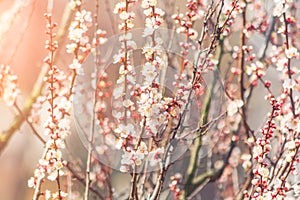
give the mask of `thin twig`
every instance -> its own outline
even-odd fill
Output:
[[[75,177],[84,187],[85,185],[85,178],[81,177],[74,169],[71,164],[71,163],[68,162],[66,166],[67,169],[71,172],[73,177]],[[105,199],[99,191],[91,186],[89,186],[89,190],[91,190],[99,199],[103,200]]]
[[[88,142],[88,150],[86,170],[86,174],[85,179],[86,177],[85,184],[85,188],[84,199],[87,200],[89,199],[89,189],[91,182],[90,176],[91,164],[91,158],[93,150],[93,145],[95,126],[95,112],[97,100],[96,101],[97,95],[97,88],[94,93],[92,101],[93,101],[93,107],[91,115],[91,119],[90,132]],[[96,9],[95,16],[94,15],[95,20],[94,24],[96,29],[95,32],[94,37],[97,42],[98,38],[97,31],[99,27],[98,21],[98,17],[99,5],[98,0],[96,0],[96,6],[95,4]],[[97,74],[98,62],[99,48],[97,48],[97,44],[95,48],[96,55],[94,61],[94,71],[91,73]]]
[[[38,200],[39,198],[42,194],[40,191],[41,191],[41,187],[42,179],[44,178],[38,178],[37,181],[34,192],[32,200]],[[45,148],[43,154],[42,158],[44,158],[46,155],[48,151],[48,148]]]
[[[240,49],[239,66],[241,71],[240,76],[240,81],[239,79],[240,85],[240,97],[243,103],[242,108],[242,116],[243,124],[246,130],[247,137],[248,137],[249,139],[251,130],[247,122],[247,114],[246,116],[247,109],[245,99],[245,93],[246,89],[244,85],[245,83],[245,52],[243,48],[246,44],[246,35],[244,30],[246,29],[246,16],[247,6],[247,2],[244,1],[245,5],[245,6],[242,11],[242,29],[240,37]]]
[[[27,123],[30,127],[36,137],[44,144],[47,142],[42,138],[33,125],[24,114],[15,101],[14,106],[18,112],[23,118]]]
[[[284,12],[283,15],[284,22],[285,28],[285,41],[286,49],[287,51],[290,47],[289,44],[288,27],[288,23],[286,17],[286,12]],[[296,113],[294,100],[293,97],[293,90],[291,87],[289,90],[289,96],[291,104],[292,110],[292,112],[295,119],[297,117]],[[289,57],[288,60],[287,66],[288,70],[288,76],[291,81],[292,78],[291,64],[291,60]]]

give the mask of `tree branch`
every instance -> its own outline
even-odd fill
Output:
[[[0,156],[8,144],[10,140],[16,131],[19,130],[25,119],[24,116],[28,117],[30,114],[33,105],[41,94],[44,86],[44,81],[43,79],[48,70],[48,68],[47,64],[44,64],[41,68],[41,70],[33,88],[30,95],[26,100],[24,106],[19,110],[25,115],[23,116],[19,114],[15,116],[13,121],[8,129],[4,131],[0,134]],[[63,16],[60,28],[58,31],[57,38],[58,43],[63,43],[63,42],[66,38],[67,37],[65,33],[70,24],[71,20],[71,16],[73,15],[73,11],[68,7],[70,6],[66,6],[64,12],[64,16]],[[56,55],[56,59],[54,60],[59,60],[59,59],[61,55],[59,52]]]

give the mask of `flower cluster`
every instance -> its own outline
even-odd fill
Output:
[[[168,113],[174,113],[176,106],[177,105],[171,105],[171,98],[163,98],[162,95],[157,88],[146,88],[143,90],[141,90],[137,102],[139,106],[138,111],[143,118],[143,119],[140,124],[140,125],[145,127],[145,132],[147,136],[152,136],[158,133],[158,129],[163,126],[166,125]]]
[[[71,9],[75,9],[81,6],[82,4],[82,0],[73,0],[69,1],[69,6]]]
[[[142,165],[143,161],[148,154],[147,145],[143,142],[141,142],[137,149],[138,150],[135,150],[129,147],[126,148],[126,150],[122,156],[121,163],[120,171],[123,172],[128,172],[130,168],[134,166],[138,166]]]
[[[144,9],[144,13],[146,17],[145,22],[145,27],[143,37],[147,37],[147,41],[143,48],[143,53],[146,59],[146,62],[143,67],[142,71],[142,75],[145,77],[143,85],[145,87],[151,87],[152,83],[158,84],[157,82],[159,71],[165,67],[164,62],[162,58],[163,51],[161,46],[163,41],[155,34],[155,30],[159,29],[163,22],[164,11],[157,7],[157,3],[156,0],[145,0],[141,2]]]
[[[229,129],[234,131],[238,129],[239,123],[241,122],[242,118],[240,113],[241,109],[244,105],[243,101],[240,99],[235,99],[233,100],[228,100],[227,109],[227,114],[228,116],[225,121],[226,121],[227,124]]]
[[[182,180],[182,175],[180,173],[176,173],[175,175],[170,177],[171,183],[169,184],[170,192],[171,190],[174,194],[173,193],[173,198],[174,200],[178,200],[180,196],[182,193],[182,191],[180,187],[180,184]]]
[[[135,3],[135,0],[121,0],[123,1],[119,2],[116,4],[113,12],[116,14],[119,14],[119,17],[123,22],[120,23],[118,27],[121,30],[126,32],[126,31],[130,30],[134,27],[133,20],[135,17],[135,13],[133,12],[129,12],[128,9],[129,4]]]
[[[69,34],[68,36],[70,40],[76,43],[78,43],[80,44],[82,49],[85,47],[87,38],[86,34],[88,30],[88,29],[92,24],[92,19],[91,12],[87,11],[83,9],[84,10],[78,11],[75,14],[74,22],[73,20],[69,28]],[[70,52],[74,52],[74,50],[73,45],[68,45],[67,47],[67,51]]]
[[[279,17],[282,16],[283,13],[287,13],[286,12],[290,6],[289,4],[293,2],[292,0],[274,0],[274,5],[275,5],[273,9],[273,16]]]
[[[195,73],[197,74],[193,84],[189,79],[188,81],[188,75],[185,74],[185,73],[181,73],[183,74],[175,75],[175,80],[173,83],[173,85],[176,89],[176,104],[181,111],[186,108],[183,106],[187,104],[188,104],[189,99],[188,98],[191,91],[194,91],[196,95],[196,98],[204,93],[201,92],[202,88],[203,90],[202,83],[200,73]],[[177,115],[171,115],[175,117]]]
[[[177,30],[176,29],[177,33],[181,33],[185,34],[188,38],[195,39],[197,38],[198,34],[196,30],[192,28],[194,21],[195,21],[201,17],[203,17],[199,11],[198,4],[199,3],[195,0],[188,0],[186,6],[188,9],[188,11],[185,15],[181,13],[179,14],[174,14],[172,17],[176,23],[180,26]],[[188,44],[185,45],[189,46]],[[182,46],[184,46],[183,43]]]
[[[235,100],[230,102],[227,107],[227,114],[230,116],[232,116],[238,112],[238,109],[242,107],[243,105],[243,101],[238,99]]]
[[[143,65],[141,73],[144,79],[142,85],[136,90],[136,94],[138,98],[137,105],[138,103],[138,111],[142,118],[140,125],[145,128],[145,134],[152,137],[158,133],[158,129],[166,124],[167,115],[175,110],[171,106],[166,109],[167,105],[172,101],[171,98],[167,98],[163,97],[162,91],[162,86],[160,80],[159,81],[161,71],[167,67],[164,62],[163,57],[164,52],[162,46],[162,41],[160,37],[155,31],[163,24],[163,19],[164,11],[157,7],[157,2],[150,0],[151,1],[146,0],[142,2],[142,6],[145,10],[144,11],[145,17],[146,15],[144,33],[143,37],[146,37],[146,42],[143,48],[142,54],[144,54],[146,61]]]
[[[132,33],[128,32],[134,27],[133,20],[135,17],[135,13],[130,11],[129,10],[129,5],[135,3],[135,1],[124,0],[116,4],[114,9],[114,13],[119,15],[121,22],[119,25],[119,30],[123,31],[119,38],[119,42],[122,44],[117,54],[114,55],[113,60],[114,58],[113,64],[120,64],[119,71],[119,76],[112,94],[113,98],[116,103],[113,104],[113,116],[120,124],[116,127],[114,131],[117,136],[116,142],[115,146],[123,151],[120,170],[124,172],[131,170],[133,165],[140,165],[145,156],[146,151],[139,149],[135,148],[137,141],[137,133],[134,125],[130,119],[134,115],[135,109],[134,102],[128,96],[132,96],[135,89],[136,81],[134,67],[131,65],[130,60],[131,53],[130,51],[136,48],[136,44],[132,38]]]
[[[286,197],[287,193],[287,178],[290,173],[297,174],[295,164],[300,161],[296,157],[296,153],[299,148],[299,140],[293,138],[293,132],[290,130],[297,130],[296,126],[297,122],[291,123],[291,126],[287,125],[283,116],[288,117],[288,114],[284,105],[284,96],[282,96],[277,100],[273,97],[270,94],[268,98],[273,110],[269,115],[269,119],[264,127],[261,131],[262,136],[256,139],[256,144],[253,148],[253,157],[257,162],[253,170],[254,177],[251,182],[252,186],[251,194],[247,191],[244,192],[244,197],[250,197],[254,199],[265,198],[272,198]],[[273,153],[279,151],[282,155],[277,158],[275,168],[274,165],[270,165],[269,159]],[[272,141],[275,136],[280,138],[279,145],[272,142]],[[278,132],[285,134],[284,138],[281,138]],[[293,117],[292,113],[289,117],[291,121]],[[286,170],[281,170],[283,166]]]
[[[198,6],[198,2],[195,0],[188,0],[186,6],[188,8],[188,12],[185,13],[185,15],[181,13],[177,14],[174,14],[172,17],[176,24],[180,25],[179,26],[176,31],[185,35],[186,37],[186,42],[181,42],[180,45],[182,48],[181,54],[182,56],[181,70],[180,73],[182,74],[188,63],[187,56],[189,51],[192,47],[192,43],[188,40],[191,39],[195,39],[198,37],[198,33],[193,27],[194,22],[201,17],[203,17],[200,13]]]
[[[116,55],[114,55],[114,64],[119,63],[121,64],[119,71],[119,77],[117,81],[117,85],[114,89],[113,94],[114,99],[123,100],[124,95],[126,95],[127,91],[132,91],[134,87],[135,83],[135,73],[133,67],[130,63],[129,59],[130,55],[129,51],[135,48],[136,46],[135,42],[132,39],[132,34],[128,32],[134,27],[133,20],[135,17],[135,13],[128,10],[131,3],[134,3],[134,1],[125,0],[120,2],[116,4],[114,11],[115,14],[119,14],[119,16],[122,21],[119,25],[119,29],[124,32],[119,36],[119,42],[121,43],[121,47]],[[127,119],[127,109],[133,109],[132,105],[129,99],[124,112],[120,112],[114,113],[118,120]]]
[[[259,61],[255,61],[257,62],[253,62],[249,65],[251,66],[246,66],[246,73],[250,75],[250,77],[249,81],[253,86],[257,86],[258,82],[257,81],[262,78],[265,74],[265,66]],[[265,85],[269,87],[271,86],[269,85]]]
[[[67,51],[67,53],[70,53],[74,55],[73,63],[69,65],[69,68],[73,70],[75,73],[73,74],[79,74],[83,72],[82,66],[81,66],[83,62],[90,52],[92,48],[88,34],[88,30],[92,25],[92,17],[91,12],[88,11],[84,9],[81,9],[81,1],[77,1],[73,0],[75,1],[70,1],[75,5],[71,7],[76,10],[74,19],[71,23],[71,24],[69,28],[68,38],[72,42],[66,45]],[[100,30],[99,34],[102,35],[102,33]],[[102,38],[101,36],[99,39]]]
[[[225,37],[229,36],[231,32],[231,27],[233,24],[238,15],[243,12],[244,7],[245,9],[246,3],[237,1],[231,1],[230,3],[224,4],[226,5],[226,9],[224,9],[223,15],[224,15],[223,19],[218,23],[220,23],[218,27],[220,32]]]
[[[164,11],[159,8],[156,7],[157,3],[157,1],[155,0],[143,0],[141,5],[145,10],[144,9],[144,13],[146,16],[145,26],[144,33],[144,37],[152,35],[154,31],[158,29],[163,22],[163,15],[165,14]]]
[[[17,96],[18,96],[19,92],[17,81],[17,76],[15,75],[10,67],[5,65],[0,65],[0,98],[4,100],[7,105],[12,106],[15,104]]]
[[[45,134],[49,138],[45,145],[45,150],[34,173],[34,177],[30,178],[28,182],[29,187],[35,188],[35,195],[39,195],[40,186],[46,177],[49,181],[56,181],[59,189],[57,193],[51,193],[48,189],[44,194],[47,199],[56,198],[61,199],[67,195],[62,191],[60,183],[60,177],[64,175],[63,169],[66,164],[62,157],[61,149],[65,149],[65,145],[64,141],[70,132],[70,119],[69,119],[71,108],[71,103],[68,98],[68,90],[65,89],[65,83],[68,81],[67,76],[54,65],[54,53],[58,46],[57,41],[54,40],[55,36],[53,30],[56,26],[56,24],[52,22],[52,18],[50,14],[45,14],[48,23],[47,26],[47,33],[50,39],[46,41],[46,48],[51,54],[45,59],[45,63],[49,66],[49,70],[47,76],[44,81],[46,82],[46,102],[48,102],[48,114],[49,116],[45,123]]]

